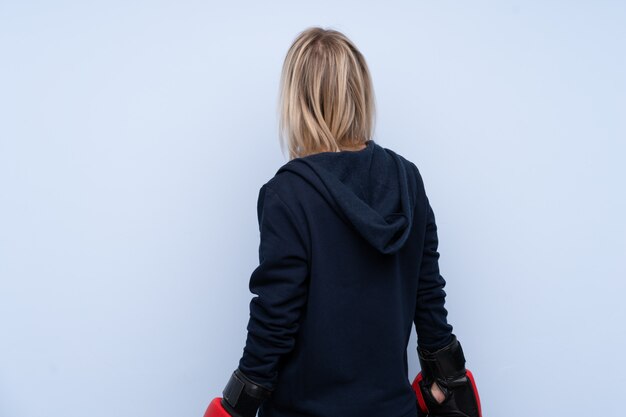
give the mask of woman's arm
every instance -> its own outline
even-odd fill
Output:
[[[446,282],[440,273],[438,262],[439,258],[437,229],[434,212],[426,196],[427,211],[426,220],[427,220],[421,266],[419,274],[419,281],[417,295],[417,301],[414,321],[418,338],[418,345],[429,350],[436,350],[448,344],[452,339],[453,326],[447,323],[447,311],[445,307],[445,300],[446,294],[444,290]]]
[[[249,285],[250,291],[257,296],[250,301],[250,314],[246,344],[238,367],[246,376],[269,389],[273,389],[277,380],[277,370],[280,359],[293,349],[298,328],[301,311],[306,301],[307,295],[308,261],[306,241],[293,214],[277,192],[270,185],[266,184],[260,188],[257,206],[260,234],[259,257],[259,265],[251,274]]]
[[[223,392],[223,397],[215,397],[205,412],[205,417],[254,417],[262,403],[271,396],[276,384],[278,364],[282,357],[293,349],[299,325],[300,313],[306,300],[308,271],[308,261],[306,245],[293,214],[277,193],[266,183],[260,188],[257,205],[260,236],[259,255],[259,265],[251,274],[249,285],[250,291],[257,296],[250,301],[250,316],[247,328],[246,344],[238,368],[234,371]]]
[[[420,270],[415,321],[418,338],[418,353],[422,370],[413,383],[419,403],[418,415],[459,415],[477,417],[482,416],[480,400],[473,376],[465,367],[465,358],[460,344],[452,331],[452,326],[447,323],[447,311],[445,307],[445,281],[440,273],[438,263],[439,259],[437,229],[432,208],[427,198],[427,220],[422,261]]]

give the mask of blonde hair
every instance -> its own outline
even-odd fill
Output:
[[[343,148],[356,147],[370,140],[373,135],[375,119],[375,98],[370,73],[364,57],[350,40],[339,31],[317,27],[309,27],[297,36],[287,53],[283,64],[281,77],[278,109],[279,115],[279,135],[283,155],[287,147],[290,159],[324,151],[338,152]]]

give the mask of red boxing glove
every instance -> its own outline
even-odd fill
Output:
[[[415,379],[412,385],[417,397],[419,417],[482,417],[480,400],[474,378],[471,372],[465,368],[465,360],[461,346],[454,334],[450,344],[434,352],[429,351],[418,347],[418,353],[422,370]],[[440,404],[433,396],[430,388],[435,381],[446,397]]]
[[[233,373],[223,392],[223,398],[219,397],[214,398],[209,405],[203,417],[255,417],[260,404],[271,395],[271,391],[266,388],[256,383],[246,376],[237,368]]]
[[[217,397],[212,400],[205,413],[203,417],[232,417],[224,408],[221,403],[222,397]]]

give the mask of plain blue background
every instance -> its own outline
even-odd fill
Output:
[[[626,189],[626,5],[620,1],[390,1],[296,2],[118,1],[0,1],[0,417],[201,416],[210,399],[220,394],[243,351],[248,313],[248,280],[258,261],[257,191],[286,160],[278,145],[276,107],[280,70],[285,53],[298,32],[313,25],[337,29],[349,36],[364,54],[371,68],[378,107],[376,141],[415,162],[422,172],[439,227],[441,272],[447,281],[449,320],[464,347],[468,367],[476,376],[486,417],[568,416],[622,416],[625,367]],[[415,335],[409,346],[411,379],[418,371]]]

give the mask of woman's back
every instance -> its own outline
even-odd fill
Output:
[[[420,346],[441,347],[450,340],[452,328],[446,321],[444,281],[439,273],[435,222],[418,169],[412,162],[370,140],[364,150],[318,153],[288,161],[259,191],[258,209],[261,243],[259,250],[260,264],[250,277],[250,290],[258,296],[251,301],[247,340],[239,366],[243,372],[256,382],[275,391],[259,408],[259,417],[347,417],[358,416],[413,417],[417,415],[416,397],[408,379],[407,348],[412,326],[416,322]]]

